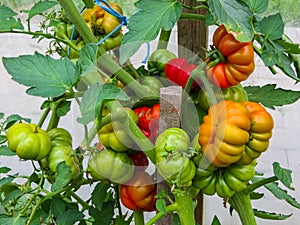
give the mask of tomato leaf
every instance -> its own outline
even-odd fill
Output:
[[[79,77],[75,70],[75,66],[70,60],[66,58],[62,59],[54,59],[47,55],[45,56],[39,53],[35,52],[34,55],[24,55],[16,57],[8,58],[3,57],[3,63],[8,73],[12,76],[12,80],[30,88],[26,92],[30,95],[44,97],[57,97],[64,94],[67,90],[71,90],[73,86],[77,81]]]
[[[61,215],[65,210],[65,206],[64,202],[61,198],[57,197],[54,196],[51,200],[51,205],[50,203],[52,213],[54,217],[57,217]]]
[[[221,225],[221,224],[217,216],[215,215],[214,217],[211,225]]]
[[[292,213],[287,215],[283,214],[273,213],[262,211],[261,210],[253,209],[254,215],[259,218],[263,219],[274,220],[284,220],[291,216],[292,214]]]
[[[250,199],[252,200],[256,200],[260,199],[265,195],[263,193],[253,192],[251,192],[250,195]]]
[[[290,186],[292,185],[292,179],[291,175],[292,171],[291,170],[280,167],[280,164],[278,162],[274,162],[273,164],[273,168],[274,174],[285,186],[291,190],[295,190],[294,187]]]
[[[90,208],[89,213],[94,219],[95,220],[94,224],[109,225],[110,225],[114,214],[114,202],[112,201],[107,201],[109,202],[104,202],[103,205],[102,210],[98,210],[94,208]]]
[[[264,13],[267,10],[268,6],[268,0],[241,0],[246,4],[247,4],[252,12],[258,14]]]
[[[22,121],[26,121],[24,122],[30,123],[31,121],[31,119],[29,118],[25,118],[17,114],[12,114],[8,116],[4,122],[6,124],[5,129],[7,129],[11,126],[17,122]]]
[[[250,20],[253,15],[248,6],[244,3],[240,1],[234,0],[208,0],[209,10],[210,8],[210,13],[213,17],[215,22],[220,25],[222,24],[226,27],[227,31],[233,31],[238,32],[236,39],[242,42],[247,42],[251,40],[254,36],[254,32],[252,27],[250,23]]]
[[[18,14],[8,7],[4,5],[0,4],[0,31],[9,31],[15,29],[23,30],[24,28],[20,19],[16,19],[13,17],[17,15]]]
[[[0,174],[3,173],[8,173],[11,169],[7,167],[0,167]]]
[[[275,109],[276,106],[281,106],[294,103],[295,102],[300,98],[300,91],[287,90],[285,89],[280,88],[276,88],[276,84],[268,84],[264,86],[250,86],[244,87],[248,94],[249,101],[259,102],[265,106],[271,109]]]
[[[60,117],[65,116],[70,110],[71,105],[71,101],[63,101],[59,103],[57,107],[57,115]]]
[[[0,135],[0,144],[2,144],[6,142],[7,140],[6,135]]]
[[[281,38],[284,33],[284,24],[280,13],[272,15],[263,18],[263,19],[258,22],[258,26],[260,31],[265,37],[265,39],[274,40]]]
[[[164,199],[160,198],[161,199],[157,199],[156,204],[156,206],[157,210],[165,214],[167,214],[166,207],[166,203]]]
[[[96,208],[100,210],[102,209],[103,202],[104,202],[107,192],[107,191],[110,187],[110,185],[108,183],[100,182],[95,187],[91,195],[92,197],[92,201]]]
[[[6,146],[0,146],[0,156],[12,156],[16,155],[16,153],[12,151]]]
[[[122,225],[128,225],[132,224],[132,222],[134,214],[132,213],[127,220],[125,219],[127,215],[127,212],[125,216],[121,215],[117,215],[115,220],[115,224]]]
[[[281,39],[276,40],[279,44],[285,48],[285,50],[284,51],[288,53],[296,54],[300,54],[300,48],[298,43],[293,43],[291,39],[285,34],[284,34]]]
[[[173,28],[180,16],[182,8],[180,3],[176,1],[172,0],[140,0],[134,4],[140,11],[133,15],[129,20],[127,28],[130,30],[124,36],[122,40],[122,44],[120,48],[120,63],[122,64],[128,60],[140,47],[144,43],[154,40],[157,36],[160,30],[160,29],[169,30]]]
[[[26,222],[28,218],[26,217],[21,216],[17,215],[14,215],[13,217],[3,214],[1,214],[0,217],[0,224],[3,225],[22,225],[26,224]]]
[[[103,104],[108,101],[116,99],[125,101],[129,99],[125,92],[122,91],[122,89],[116,87],[113,83],[107,83],[102,85],[96,84],[92,85],[85,93],[82,98],[82,100],[80,106],[80,110],[82,117],[77,119],[78,122],[86,125],[87,124],[97,118],[97,116],[100,112]]]
[[[74,222],[82,220],[84,218],[84,214],[82,212],[75,210],[73,210],[69,209],[57,217],[56,222],[57,224],[70,225],[77,224]]]
[[[66,163],[64,162],[60,162],[57,166],[57,171],[55,175],[55,182],[52,184],[51,189],[52,192],[56,191],[64,187],[69,183],[72,178],[72,171],[70,166],[66,165]]]
[[[47,10],[53,7],[59,3],[55,1],[51,1],[45,0],[44,1],[40,1],[34,4],[34,6],[29,10],[23,10],[22,12],[28,13],[28,20],[29,20],[33,17],[37,15],[41,14]]]
[[[76,64],[77,67],[79,68],[81,76],[90,71],[93,71],[97,69],[96,65],[95,65],[97,53],[97,45],[92,43],[90,43],[86,45],[81,49],[79,54],[80,56]]]
[[[287,191],[283,189],[278,186],[278,183],[274,182],[263,185],[266,187],[267,191],[268,190],[277,198],[281,200],[284,200],[292,206],[296,208],[300,209],[300,203],[287,193]]]

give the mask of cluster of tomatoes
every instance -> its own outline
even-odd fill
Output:
[[[96,4],[92,8],[88,8],[83,11],[81,16],[84,20],[86,24],[107,52],[121,45],[121,41],[124,34],[121,31],[121,26],[118,30],[118,26],[120,26],[121,22],[117,17],[104,10],[103,8]],[[82,38],[76,30],[73,24],[67,21],[61,21],[54,27],[54,31],[56,36],[71,42],[73,46],[76,46],[76,50],[70,46],[68,46],[64,49],[59,49],[58,52],[63,56],[69,55],[67,56],[71,59],[79,58],[79,52],[86,44]],[[123,10],[118,4],[114,3],[109,3],[109,7],[116,12],[121,16],[123,15]],[[109,37],[106,36],[109,35]]]

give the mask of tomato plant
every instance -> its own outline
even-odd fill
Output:
[[[296,208],[300,205],[288,192],[294,190],[292,186],[292,171],[281,167],[278,162],[273,163],[274,176],[266,177],[261,174],[256,165],[261,163],[261,155],[270,148],[276,122],[269,111],[297,101],[300,97],[300,92],[276,87],[277,83],[260,86],[253,76],[253,83],[257,86],[246,86],[244,82],[256,68],[254,57],[258,57],[273,74],[278,70],[296,82],[300,82],[300,48],[284,32],[284,25],[280,13],[265,16],[269,1],[262,2],[229,0],[187,1],[165,0],[139,0],[134,3],[118,1],[113,2],[85,0],[81,2],[82,8],[70,0],[46,1],[36,1],[33,6],[22,10],[22,16],[4,4],[0,4],[0,34],[5,33],[31,36],[38,44],[46,40],[50,47],[44,52],[36,51],[32,54],[10,57],[8,52],[3,52],[2,63],[13,81],[27,88],[26,94],[43,100],[40,107],[28,104],[39,118],[28,118],[6,112],[0,112],[0,152],[1,158],[0,177],[0,224],[50,225],[55,224],[108,224],[163,225],[176,224],[186,225],[203,224],[193,213],[200,194],[220,196],[231,211],[237,213],[243,225],[256,225],[256,217],[267,219],[282,220],[292,216],[258,210],[252,206],[252,200],[262,198],[255,189],[266,187],[274,196]],[[195,46],[194,53],[185,55],[180,51],[170,50],[170,36],[176,24],[182,20],[202,20],[207,28],[216,26],[212,39],[212,46]],[[12,169],[11,161],[18,164],[27,163],[30,174],[23,174],[22,165]],[[143,44],[147,44],[146,58],[135,57]],[[71,118],[77,127],[71,132],[67,118]],[[40,21],[39,27],[32,26],[33,18]],[[216,214],[213,224],[218,224],[217,210],[210,214]],[[206,55],[201,57],[198,49],[205,49]],[[128,7],[134,7],[136,11],[128,14]],[[155,41],[159,41],[155,49],[150,49]],[[145,218],[144,212],[156,212]],[[205,14],[199,13],[198,8],[205,8]]]

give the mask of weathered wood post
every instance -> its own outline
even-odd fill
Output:
[[[200,58],[204,59],[206,53],[200,48],[204,47],[206,48],[208,44],[208,30],[206,26],[204,21],[196,20],[180,20],[178,23],[178,53],[179,57],[185,57],[191,53],[199,54]],[[200,192],[197,197],[197,201],[198,203],[195,210],[195,219],[198,224],[201,225],[203,224],[203,194]],[[206,10],[202,8],[191,12],[194,13],[205,14]],[[184,0],[185,4],[187,5],[191,4],[192,0]],[[190,11],[184,8],[183,12],[188,12]]]
[[[160,114],[159,129],[159,133],[161,133],[165,130],[172,127],[180,127],[180,117],[181,107],[182,91],[182,87],[180,86],[171,86],[169,87],[161,88],[160,91]],[[173,223],[173,214],[169,214],[160,219],[156,224],[159,225],[172,225]],[[170,192],[170,188],[168,184],[164,181],[158,183],[157,188],[158,193],[159,193],[164,189]]]

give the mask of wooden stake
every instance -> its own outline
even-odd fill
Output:
[[[160,89],[160,116],[159,129],[159,133],[161,133],[165,130],[172,127],[180,127],[180,114],[181,108],[182,90],[183,92],[182,87],[178,86],[172,86],[168,87],[165,87]],[[160,219],[156,224],[159,225],[172,225],[173,223],[173,214],[169,214]],[[159,182],[157,186],[157,193],[159,193],[164,189],[168,191],[171,197],[171,193],[170,188],[166,181],[162,181],[164,182]]]

